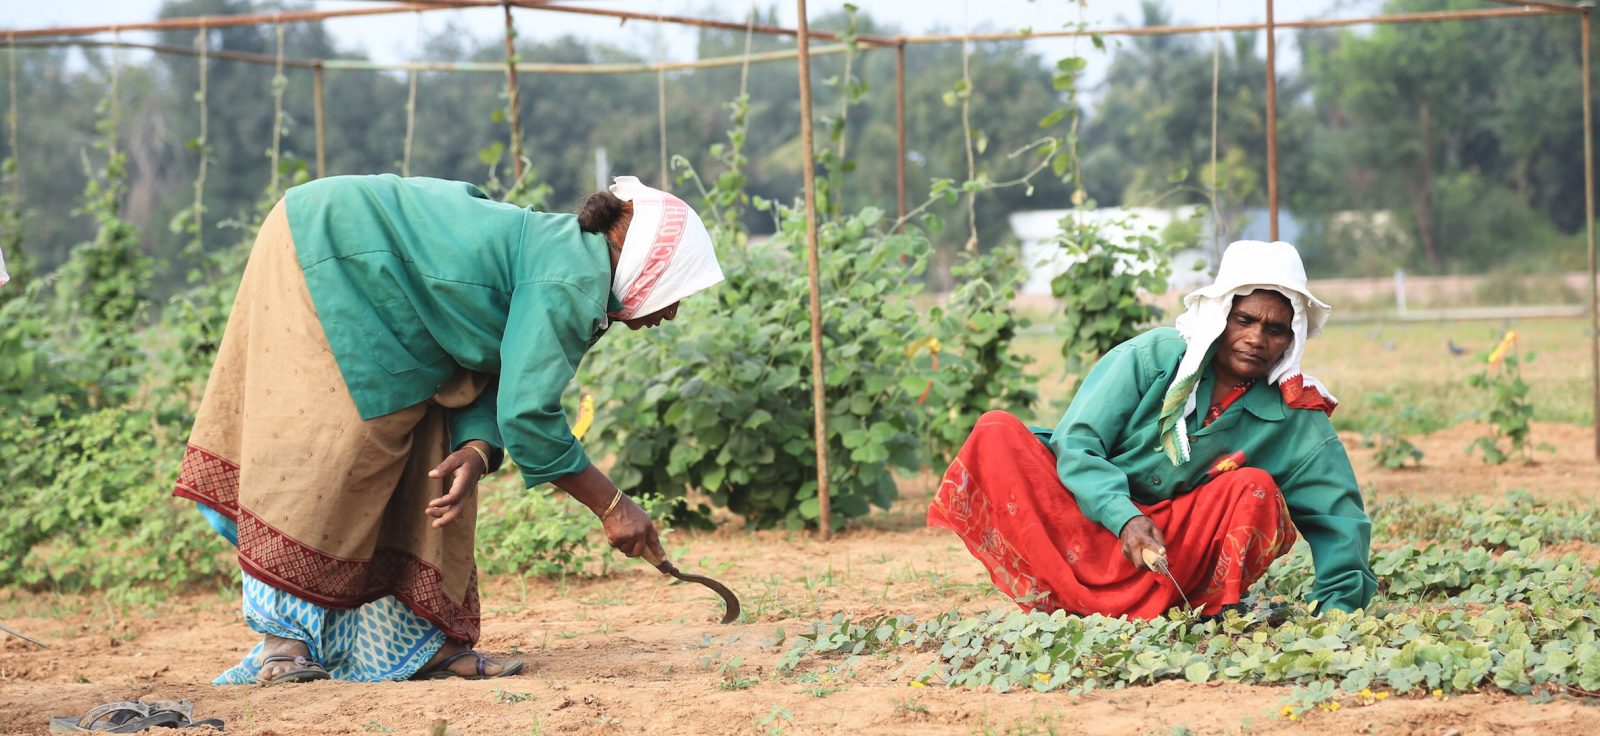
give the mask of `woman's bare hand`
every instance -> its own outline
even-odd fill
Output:
[[[658,530],[641,507],[625,494],[614,509],[601,523],[612,546],[629,557],[640,557],[648,550],[653,552],[656,560],[665,559],[665,553],[660,543]]]
[[[429,477],[438,479],[453,476],[450,487],[444,495],[429,502],[426,513],[435,519],[430,526],[434,528],[441,528],[455,521],[465,509],[465,504],[473,498],[479,481],[487,470],[482,454],[466,445],[450,454],[436,467],[429,472]]]
[[[1122,552],[1138,569],[1150,570],[1143,559],[1142,549],[1150,549],[1164,557],[1166,550],[1162,533],[1148,517],[1140,515],[1129,520],[1124,526],[1120,534]]]

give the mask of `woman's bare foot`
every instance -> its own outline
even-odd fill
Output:
[[[439,650],[419,672],[427,673],[441,662],[459,652],[467,651],[467,647],[457,640],[447,639]],[[480,677],[478,670],[478,657],[465,656],[452,661],[448,668],[450,672],[463,677]],[[483,677],[495,677],[505,671],[508,664],[504,661],[485,657]]]
[[[284,674],[311,669],[322,671],[321,665],[309,659],[309,649],[304,642],[265,634],[262,649],[256,661],[262,666],[257,676],[257,682],[263,684],[272,684],[276,682],[292,680],[299,682],[299,678],[283,678]],[[325,671],[323,677],[314,679],[326,679]]]

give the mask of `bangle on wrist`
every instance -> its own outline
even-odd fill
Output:
[[[483,473],[488,474],[490,467],[490,462],[488,454],[477,446],[469,444],[464,446],[471,449],[479,455],[483,462]]]
[[[600,515],[602,521],[606,520],[618,505],[623,497],[623,493],[618,489],[613,498],[605,509]]]

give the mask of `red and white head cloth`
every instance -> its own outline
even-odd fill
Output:
[[[724,280],[709,234],[699,216],[678,197],[644,185],[634,176],[617,176],[609,189],[614,195],[633,206],[632,218],[624,239],[613,279],[613,291],[622,304],[621,310],[611,316],[616,319],[630,319],[651,314]]]
[[[1235,297],[1261,290],[1275,291],[1287,298],[1292,307],[1292,339],[1282,358],[1268,371],[1268,385],[1277,385],[1288,407],[1332,412],[1339,402],[1320,381],[1300,371],[1307,339],[1320,334],[1333,310],[1310,292],[1304,267],[1296,248],[1287,242],[1235,241],[1224,251],[1215,283],[1186,295],[1183,300],[1185,312],[1178,316],[1175,326],[1188,345],[1164,397],[1160,422],[1161,446],[1175,466],[1190,460],[1186,420],[1197,411],[1196,390],[1210,350],[1225,330]]]

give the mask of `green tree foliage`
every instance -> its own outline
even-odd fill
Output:
[[[1367,33],[1312,34],[1302,38],[1319,116],[1329,122],[1325,134],[1331,188],[1318,208],[1390,208],[1400,215],[1419,249],[1416,257],[1393,264],[1438,269],[1481,269],[1506,259],[1505,243],[1518,243],[1516,259],[1553,258],[1575,267],[1577,261],[1559,247],[1575,241],[1561,237],[1582,227],[1582,171],[1569,154],[1581,146],[1580,88],[1577,65],[1577,23],[1554,17],[1497,23],[1457,22],[1378,27]],[[1391,13],[1477,8],[1466,0],[1390,0],[1384,10]]]

